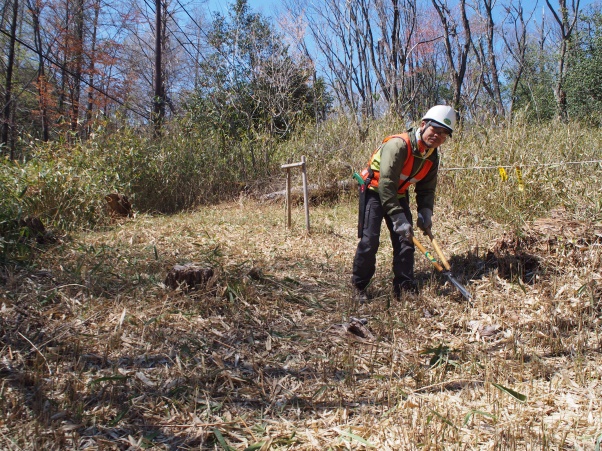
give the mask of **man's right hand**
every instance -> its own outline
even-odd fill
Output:
[[[411,223],[407,219],[404,213],[399,213],[397,214],[391,215],[391,218],[393,226],[393,230],[398,234],[404,238],[410,240],[413,236],[413,228]]]

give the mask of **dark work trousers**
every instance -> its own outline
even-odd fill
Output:
[[[412,241],[404,238],[394,232],[391,218],[385,214],[379,195],[376,191],[370,189],[366,190],[366,201],[363,232],[357,248],[354,260],[352,282],[355,287],[361,290],[365,289],[374,275],[376,267],[376,256],[380,242],[381,223],[384,218],[389,231],[393,249],[393,266],[394,278],[393,282],[394,290],[397,294],[403,286],[414,283],[414,245]],[[400,198],[400,204],[404,211],[406,218],[412,223],[412,217],[407,197]]]

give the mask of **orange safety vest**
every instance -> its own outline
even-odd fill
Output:
[[[378,184],[380,172],[372,167],[375,160],[380,168],[380,153],[384,144],[391,139],[398,138],[405,140],[407,151],[407,155],[401,171],[397,195],[403,196],[411,184],[414,184],[423,179],[428,173],[433,165],[432,161],[427,159],[434,150],[432,148],[425,156],[422,164],[416,173],[412,174],[415,157],[414,157],[409,135],[407,132],[399,135],[392,135],[385,138],[377,150],[373,154],[369,160],[367,167],[362,170],[360,174],[365,181],[370,178],[368,188],[378,189]]]

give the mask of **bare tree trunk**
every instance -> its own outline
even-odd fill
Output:
[[[501,95],[500,83],[496,59],[494,44],[494,31],[493,8],[495,4],[495,0],[482,0],[485,7],[487,24],[486,31],[487,46],[490,72],[493,95],[496,108],[496,115],[504,115],[504,107]]]
[[[71,132],[78,133],[81,89],[81,81],[83,69],[83,63],[84,51],[83,47],[84,33],[84,0],[77,0],[74,17],[75,25],[73,44],[74,59],[73,82],[71,93]]]
[[[154,131],[155,137],[161,137],[161,132],[162,124],[165,112],[164,103],[164,96],[162,72],[162,34],[161,32],[163,28],[161,14],[162,8],[162,4],[161,0],[156,0],[155,3],[156,14],[155,27],[155,78],[154,83],[155,87],[154,98],[153,117]]]
[[[560,28],[561,38],[558,65],[558,78],[554,92],[557,104],[557,112],[558,116],[561,120],[566,121],[568,117],[567,110],[567,102],[565,86],[564,85],[567,72],[567,68],[566,61],[572,35],[575,26],[577,22],[579,9],[580,0],[572,0],[572,11],[573,17],[569,22],[569,11],[567,7],[566,0],[559,0],[559,13],[556,12],[548,0],[545,1],[547,5]]]
[[[60,116],[61,129],[65,121],[65,108],[68,79],[69,75],[67,69],[68,63],[69,33],[65,31],[65,35],[62,37],[63,41],[62,43],[63,49],[62,53],[61,70],[60,69],[61,76],[61,80],[60,84],[57,109]],[[62,28],[67,31],[71,25],[71,0],[67,0],[65,3],[65,19]]]
[[[466,71],[468,55],[471,47],[471,32],[470,25],[466,11],[466,0],[459,0],[462,30],[458,31],[458,25],[455,21],[454,16],[446,0],[431,0],[440,18],[443,29],[446,54],[451,73],[453,93],[452,102],[454,109],[459,110],[461,105],[461,99],[462,87]],[[463,39],[459,38],[463,35]]]
[[[392,0],[393,12],[393,23],[391,35],[391,57],[393,77],[389,78],[392,82],[392,91],[390,108],[394,111],[399,112],[399,92],[397,82],[397,76],[399,73],[399,45],[400,21],[399,0]],[[405,60],[404,56],[403,60]]]
[[[48,90],[45,71],[45,65],[43,55],[43,48],[40,24],[40,18],[41,10],[39,2],[28,0],[28,8],[32,17],[35,47],[38,58],[38,70],[37,79],[38,101],[40,109],[40,113],[42,129],[42,140],[46,143],[49,139],[49,131],[48,108],[47,104],[48,100]]]
[[[100,2],[98,1],[93,5],[94,11],[94,15],[92,25],[92,33],[90,47],[90,58],[88,70],[89,71],[88,78],[89,85],[88,88],[88,98],[86,112],[86,123],[85,125],[86,135],[89,136],[91,132],[92,115],[94,103],[94,89],[93,91],[94,82],[95,68],[97,31],[100,8]]]
[[[473,48],[478,67],[480,68],[479,83],[477,87],[472,89],[472,99],[469,103],[469,108],[475,107],[478,100],[479,94],[482,88],[486,91],[490,98],[493,100],[495,96],[487,77],[490,77],[490,72],[488,66],[488,61],[487,52],[484,47],[482,37],[479,37],[478,41],[473,44]],[[493,112],[495,115],[495,105],[493,108]]]
[[[415,74],[413,68],[408,67],[408,62],[416,49],[432,40],[416,42],[418,26],[418,18],[417,3],[413,0],[405,0],[400,7],[401,19],[400,35],[404,36],[403,43],[400,39],[399,65],[402,73],[398,75],[400,96],[397,107],[400,114],[403,110],[405,116],[409,118],[413,118],[422,113],[423,108],[415,104],[415,100],[419,84],[415,83]],[[411,105],[415,110],[410,112],[406,111],[406,105]],[[413,82],[408,88],[408,80]],[[416,62],[416,58],[413,58],[412,65]],[[433,39],[438,40],[443,36],[440,36]],[[432,102],[428,102],[429,108]]]
[[[348,10],[352,29],[349,35],[349,46],[355,49],[357,53],[357,72],[356,83],[361,100],[362,116],[370,118],[374,118],[374,99],[372,93],[372,85],[371,76],[367,52],[367,44],[370,40],[368,36],[371,34],[370,23],[363,15],[358,17],[356,10],[363,4],[366,0],[355,0],[360,4],[352,5]]]
[[[11,113],[13,109],[12,88],[12,78],[14,66],[15,56],[16,37],[18,13],[18,0],[13,0],[13,12],[11,24],[11,29],[9,45],[9,50],[6,73],[4,105],[2,119],[3,120],[1,138],[1,143],[6,146],[10,146],[10,156],[11,160],[15,158],[14,151],[14,143],[11,136],[13,127],[11,125],[12,120]]]
[[[509,22],[513,28],[513,32],[514,42],[510,42],[509,38],[507,33],[503,32],[501,34],[507,49],[511,56],[517,66],[517,70],[514,76],[511,89],[509,113],[512,114],[515,108],[515,103],[517,99],[517,93],[525,67],[526,62],[527,38],[527,28],[526,23],[530,21],[536,8],[534,8],[526,22],[524,16],[524,11],[521,4],[513,3],[505,7],[506,12],[509,18]]]
[[[409,103],[405,97],[408,72],[406,66],[410,54],[413,48],[412,44],[415,38],[417,18],[416,11],[416,2],[412,0],[391,0],[390,4],[383,0],[374,2],[379,21],[380,33],[381,38],[376,46],[370,46],[378,52],[378,58],[372,57],[372,64],[373,70],[377,75],[377,81],[389,105],[389,109],[399,115],[404,115],[408,112],[403,110],[403,104]]]
[[[347,109],[354,118],[361,138],[366,136],[367,131],[362,125],[364,117],[374,113],[372,77],[376,74],[367,64],[368,54],[372,50],[368,44],[371,32],[365,13],[370,9],[369,0],[352,0],[346,3],[335,0],[325,0],[319,7],[309,6],[312,10],[307,17],[307,25],[317,48],[324,56],[327,69],[325,77],[329,79],[335,96],[342,108]],[[359,9],[360,15],[355,14]]]

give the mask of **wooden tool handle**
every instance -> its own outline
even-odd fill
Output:
[[[431,254],[424,247],[416,238],[414,235],[413,239],[414,245],[428,258],[438,271],[443,272],[443,268]]]
[[[431,229],[429,228],[424,231],[425,235],[427,235],[429,238],[436,252],[443,264],[446,270],[450,271],[451,267],[448,261],[444,255],[433,235]]]
[[[452,269],[448,261],[445,257],[439,246],[437,241],[433,238],[434,239],[431,239],[432,244],[437,254],[442,262],[444,266],[448,271]]]

